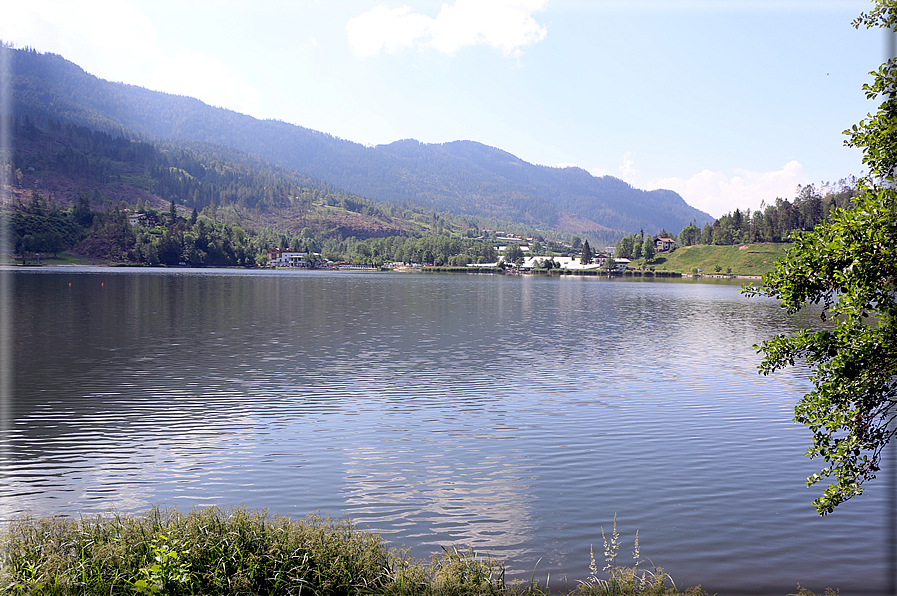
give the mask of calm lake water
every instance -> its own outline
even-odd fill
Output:
[[[637,528],[642,554],[668,570],[680,586],[700,583],[712,593],[794,593],[798,583],[820,592],[828,585],[846,594],[868,594],[885,588],[887,478],[880,476],[862,496],[821,519],[810,504],[818,490],[805,488],[804,477],[822,465],[804,458],[810,431],[791,422],[794,402],[810,388],[804,369],[760,377],[754,343],[819,321],[810,315],[788,317],[774,301],[742,297],[735,282],[320,272],[47,268],[9,273],[14,346],[12,398],[4,407],[0,516],[139,512],[155,504],[180,507],[241,504],[299,518],[315,511],[349,517],[420,556],[457,544],[507,557],[514,576],[528,579],[532,573],[558,590],[588,576],[589,544],[602,556],[601,527],[609,534],[616,513],[623,546],[617,562],[628,564]]]

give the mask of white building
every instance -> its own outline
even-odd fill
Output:
[[[282,252],[280,257],[269,261],[268,266],[273,267],[304,267],[308,266],[306,259],[308,252]]]

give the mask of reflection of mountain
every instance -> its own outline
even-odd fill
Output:
[[[393,542],[412,540],[419,545],[418,557],[445,547],[462,545],[513,559],[524,553],[532,538],[531,508],[535,497],[527,480],[533,473],[512,451],[498,453],[488,450],[486,440],[514,440],[497,429],[483,429],[472,438],[470,428],[452,428],[438,422],[409,428],[394,422],[383,424],[368,437],[345,448],[345,497],[348,515],[358,522],[380,530],[388,541],[393,533],[402,535]],[[482,435],[494,435],[484,440]]]

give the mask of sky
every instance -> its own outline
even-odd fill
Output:
[[[100,78],[187,96],[256,117],[281,120],[366,145],[377,145],[410,138],[431,144],[470,139],[498,148],[537,165],[581,167],[596,176],[612,175],[642,189],[667,188],[678,192],[689,204],[717,217],[737,209],[756,209],[779,198],[793,199],[798,185],[831,183],[863,173],[860,150],[845,148],[843,131],[876,109],[861,90],[885,56],[882,32],[851,27],[852,20],[872,6],[867,0],[371,0],[32,0],[5,3],[0,40],[59,54]]]

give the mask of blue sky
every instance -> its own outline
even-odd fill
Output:
[[[577,165],[597,175],[612,174],[639,188],[669,188],[712,216],[793,197],[798,184],[830,182],[862,172],[860,152],[843,147],[843,131],[875,108],[863,95],[862,86],[884,58],[882,32],[855,29],[849,23],[872,3],[860,0],[608,0],[349,0],[345,1],[77,0],[33,0],[4,7],[0,39],[60,54],[99,77],[183,95],[262,118],[276,118],[369,146],[410,138],[434,144],[467,138],[503,149],[527,161],[547,165]]]

